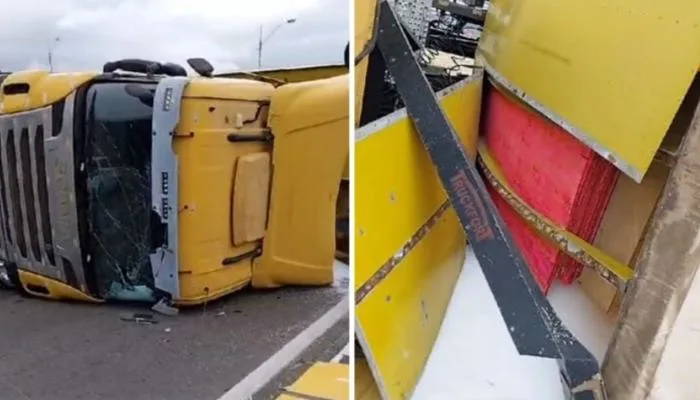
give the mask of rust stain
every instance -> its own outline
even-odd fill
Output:
[[[391,258],[384,263],[361,287],[356,290],[355,295],[355,306],[359,305],[365,297],[385,279],[406,256],[427,234],[449,208],[451,204],[447,199],[428,219]]]

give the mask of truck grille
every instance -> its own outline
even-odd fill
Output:
[[[0,139],[0,157],[1,163],[0,188],[4,245],[2,251],[6,258],[14,259],[13,261],[45,265],[56,267],[51,230],[46,177],[44,145],[45,136],[43,124],[35,124],[15,130],[16,126],[2,132]]]
[[[49,196],[49,179],[47,175],[47,140],[52,139],[52,112],[51,107],[25,113],[0,116],[0,258],[17,263],[20,268],[74,284],[75,276],[71,263],[66,257],[57,257],[51,209],[52,203],[65,203],[65,196]],[[72,149],[65,149],[67,155],[72,154]],[[74,199],[74,193],[67,197]]]

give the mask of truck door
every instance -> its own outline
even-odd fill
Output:
[[[263,254],[254,264],[253,285],[259,287],[273,287],[286,284],[303,285],[315,285],[328,284],[333,281],[333,267],[335,252],[336,203],[348,153],[348,75],[320,80],[284,85],[277,89],[272,98],[268,125],[274,138],[272,157],[272,182],[268,217],[267,232],[263,240]]]

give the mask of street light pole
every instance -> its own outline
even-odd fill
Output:
[[[258,59],[257,63],[258,65],[258,69],[260,69],[262,64],[262,56],[263,36],[263,25],[261,24],[259,28],[259,32],[258,51]]]
[[[60,41],[60,37],[56,37],[51,41],[49,42],[48,47],[48,60],[50,72],[52,73],[54,72],[53,63],[53,44],[54,42],[58,42]]]
[[[257,49],[258,51],[258,69],[262,69],[262,52],[263,44],[273,36],[275,32],[283,26],[287,24],[292,24],[296,22],[296,19],[292,18],[282,22],[277,25],[267,36],[268,37],[263,38],[263,32],[264,26],[261,24],[259,28],[259,37]]]

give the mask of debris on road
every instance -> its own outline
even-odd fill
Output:
[[[119,318],[124,321],[135,322],[139,324],[157,324],[158,322],[152,314],[133,313],[131,314],[124,314]]]

